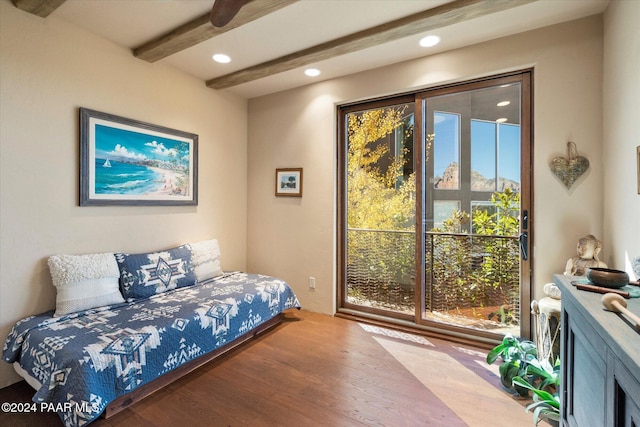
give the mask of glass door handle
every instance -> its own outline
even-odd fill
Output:
[[[522,257],[523,261],[528,259],[528,234],[525,230],[525,232],[522,232],[519,236],[519,244]]]

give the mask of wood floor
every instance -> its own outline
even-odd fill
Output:
[[[213,361],[111,418],[95,420],[91,427],[174,426],[425,426],[532,426],[532,415],[523,410],[526,403],[501,389],[496,366],[487,366],[484,360],[486,351],[431,338],[391,330],[315,313],[291,310],[287,312],[283,323],[271,331],[219,360]],[[16,414],[0,413],[0,426],[62,426],[61,421],[55,413]],[[0,390],[0,402],[29,402],[34,392],[26,383],[21,382]]]

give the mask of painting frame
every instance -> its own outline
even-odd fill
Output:
[[[639,196],[640,194],[640,145],[636,147],[637,170],[637,192]]]
[[[79,206],[107,206],[111,205],[130,206],[198,206],[198,135],[86,108],[79,107],[80,135],[80,173]]]
[[[275,196],[282,197],[302,197],[303,191],[303,168],[277,168],[275,175]]]

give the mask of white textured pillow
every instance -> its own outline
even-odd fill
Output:
[[[190,243],[191,250],[192,262],[198,282],[211,278],[223,275],[220,262],[220,251],[217,239],[212,239],[194,243]]]
[[[79,255],[56,255],[49,258],[48,263],[54,286],[57,291],[55,316],[60,316],[87,309],[125,302],[119,289],[119,279],[120,273],[115,257],[113,253],[103,253],[99,254]]]

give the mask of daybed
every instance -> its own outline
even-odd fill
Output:
[[[301,307],[295,295],[286,283],[273,277],[239,272],[223,273],[219,268],[219,253],[215,239],[149,254],[101,254],[81,256],[66,255],[50,257],[49,264],[54,284],[57,289],[56,310],[23,319],[14,326],[5,343],[2,357],[37,390],[32,402],[57,411],[66,426],[81,426],[91,422],[103,413],[109,415],[118,411],[271,326],[276,324],[285,309]]]

